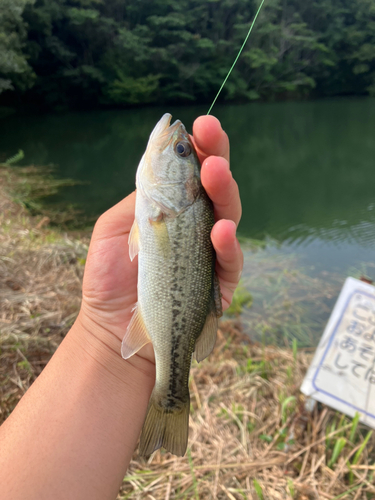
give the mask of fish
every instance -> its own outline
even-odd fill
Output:
[[[200,164],[196,151],[188,133],[180,120],[170,124],[172,116],[166,112],[156,125],[152,132],[136,173],[136,195],[135,218],[129,236],[129,254],[132,261],[138,254],[138,279],[137,286],[138,298],[121,346],[122,357],[128,359],[147,343],[152,342],[155,355],[156,376],[140,438],[139,455],[147,457],[162,446],[173,455],[184,456],[188,441],[190,400],[189,389],[189,375],[193,354],[198,362],[206,358],[211,352],[215,344],[219,318],[222,314],[222,305],[219,281],[215,272],[216,257],[210,236],[214,221],[213,205],[202,185],[200,177]]]

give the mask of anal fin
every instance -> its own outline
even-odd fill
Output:
[[[121,349],[121,354],[124,359],[128,359],[140,350],[143,346],[151,341],[145,326],[143,320],[139,307],[136,305],[133,315],[129,324],[122,342]]]
[[[214,310],[212,309],[207,316],[205,324],[201,333],[196,342],[195,347],[195,359],[199,362],[206,358],[212,351],[215,345],[218,326],[218,319],[216,315]]]
[[[195,359],[199,362],[206,358],[212,351],[215,345],[218,326],[218,318],[222,316],[222,296],[220,288],[220,282],[215,272],[213,283],[213,292],[211,306],[202,331],[195,344]]]

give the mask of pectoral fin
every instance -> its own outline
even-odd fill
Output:
[[[143,320],[140,310],[138,306],[136,306],[131,320],[129,324],[122,342],[121,349],[121,354],[124,359],[128,359],[140,350],[143,346],[151,341],[145,326]]]
[[[170,253],[171,249],[169,236],[167,227],[166,223],[163,218],[163,213],[160,218],[156,220],[149,220],[155,233],[156,237],[157,248],[163,256],[163,257],[167,259],[170,257]]]
[[[139,251],[139,230],[138,225],[136,220],[134,220],[129,236],[128,242],[129,246],[129,252],[130,260],[133,261],[133,260],[138,253]]]

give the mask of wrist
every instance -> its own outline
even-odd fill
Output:
[[[137,360],[138,366],[126,362],[119,354],[120,340],[111,345],[98,327],[84,319],[80,313],[75,323],[41,374],[26,393],[1,429],[0,470],[1,498],[67,498],[77,498],[82,499],[103,498],[115,498],[135,448],[146,413],[148,402],[154,382],[154,372],[152,363],[143,359]]]
[[[155,376],[155,365],[153,361],[153,350],[151,344],[147,345],[138,353],[128,360],[124,360],[121,355],[121,342],[117,336],[108,329],[99,324],[81,309],[81,310],[68,336],[77,343],[83,356],[88,357],[112,378],[128,383],[133,379],[142,379],[142,384],[146,383],[153,387]]]

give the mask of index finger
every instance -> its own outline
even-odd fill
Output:
[[[213,116],[201,116],[196,119],[193,125],[193,140],[201,165],[205,159],[210,156],[217,156],[225,158],[229,163],[229,140],[227,135],[221,127],[220,121]]]
[[[193,130],[193,138],[197,153],[202,166],[201,171],[201,177],[202,183],[208,195],[214,203],[215,215],[216,221],[223,218],[232,220],[238,225],[242,213],[238,187],[230,172],[229,163],[229,140],[227,134],[224,132],[218,119],[212,116],[201,116],[194,121]]]

